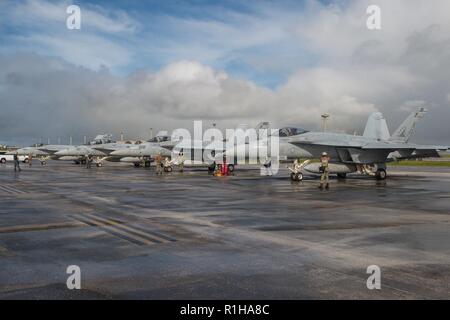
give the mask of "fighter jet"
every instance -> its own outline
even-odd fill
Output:
[[[432,157],[439,157],[438,151],[448,150],[448,146],[421,145],[408,142],[415,130],[416,123],[425,115],[426,109],[420,108],[406,119],[392,135],[390,136],[384,116],[379,112],[371,114],[368,121],[363,136],[325,132],[313,132],[298,128],[287,127],[279,130],[279,154],[280,160],[297,159],[319,159],[322,153],[326,152],[331,158],[329,167],[330,173],[337,174],[339,178],[345,178],[347,173],[357,172],[373,176],[378,180],[386,180],[386,162],[402,159]],[[291,169],[291,179],[298,181],[303,179],[302,170],[313,173],[320,173],[320,163],[306,161]],[[237,154],[248,156],[248,148],[257,148],[261,146],[255,145],[251,146],[241,145],[237,147]],[[260,162],[265,160],[259,158]]]
[[[225,147],[226,140],[204,140],[184,139],[177,136],[174,131],[173,137],[168,135],[159,135],[152,139],[138,146],[133,146],[130,148],[117,150],[110,153],[110,157],[117,156],[125,157],[121,161],[132,159],[136,166],[140,164],[134,159],[149,159],[158,153],[165,157],[172,159],[164,164],[164,170],[169,172],[182,161],[184,165],[191,167],[207,167],[209,171],[214,171],[216,162],[215,151],[223,152]],[[256,130],[268,128],[269,122],[261,122],[256,126]],[[229,172],[234,171],[234,164],[229,163],[228,168]],[[237,129],[245,130],[248,125],[239,125]]]
[[[129,162],[133,163],[137,167],[142,166],[149,167],[151,162],[156,155],[159,154],[164,157],[171,157],[171,150],[173,146],[173,142],[171,141],[171,137],[167,135],[157,135],[157,136],[149,140],[138,145],[132,145],[128,147],[122,148],[118,148],[110,152],[109,156],[108,161],[114,161]]]
[[[97,166],[102,166],[104,161],[115,161],[132,162],[140,165],[143,161],[147,167],[151,161],[151,157],[156,155],[157,153],[166,154],[171,152],[151,142],[146,142],[137,144],[121,143],[113,141],[111,135],[99,135],[87,145],[83,145],[72,148],[61,150],[55,153],[58,156],[66,156],[79,157],[84,159],[88,156],[92,156]],[[123,153],[115,153],[121,151]],[[136,152],[137,149],[140,152]]]
[[[71,145],[48,145],[40,144],[32,146],[21,148],[16,150],[18,155],[27,156],[31,155],[36,158],[40,160],[41,164],[45,164],[49,159],[60,160],[77,160],[75,159],[65,159],[55,155],[56,152],[60,150],[75,147]]]
[[[42,145],[40,146],[33,146],[21,148],[16,150],[17,154],[20,155],[26,156],[31,154],[33,157],[46,156],[48,155],[48,153],[39,149],[39,147],[42,147]]]
[[[112,140],[112,136],[108,134],[100,134],[95,137],[92,141],[85,145],[73,146],[68,146],[65,148],[59,148],[54,152],[54,156],[62,159],[73,160],[77,164],[84,164],[87,156],[92,156],[97,166],[103,166],[103,161],[107,158],[107,154],[111,151],[117,149],[119,144]]]

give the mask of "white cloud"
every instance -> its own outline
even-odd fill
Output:
[[[105,71],[94,72],[83,68],[79,68],[56,59],[32,55],[24,55],[17,57],[0,57],[0,79],[4,79],[0,84],[6,88],[6,94],[0,97],[0,105],[16,107],[4,109],[4,117],[11,120],[1,128],[5,136],[27,135],[37,131],[41,135],[57,136],[65,132],[87,132],[93,135],[97,129],[117,132],[124,130],[135,135],[144,135],[150,126],[159,130],[190,126],[191,120],[200,119],[219,122],[219,126],[233,127],[242,121],[255,124],[261,120],[269,120],[274,124],[300,124],[314,126],[319,123],[321,111],[327,111],[337,115],[336,120],[348,124],[365,117],[369,111],[375,110],[374,106],[339,90],[328,91],[323,80],[328,77],[326,71],[306,80],[293,77],[286,85],[275,91],[258,86],[249,81],[234,79],[222,71],[218,71],[197,62],[182,61],[171,64],[155,73],[144,72],[136,73],[126,78],[117,77]]]
[[[27,1],[8,2],[4,5],[5,13],[3,24],[21,31],[10,34],[4,34],[2,39],[5,43],[0,50],[4,53],[13,53],[18,51],[31,52],[60,57],[72,63],[93,69],[97,69],[103,65],[113,69],[117,69],[130,63],[132,54],[130,49],[119,43],[115,37],[124,38],[132,36],[139,26],[138,22],[134,20],[124,11],[115,9],[107,10],[101,7],[88,4],[81,4],[81,30],[68,30],[66,26],[66,20],[68,16],[66,9],[73,2],[65,0],[54,2],[43,0],[25,0]]]
[[[42,29],[53,29],[58,26],[62,29],[66,28],[66,20],[68,16],[66,10],[69,5],[74,4],[73,1],[64,0],[56,2],[52,2],[44,0],[28,0],[16,3],[10,6],[9,18],[9,22],[15,25],[24,27],[25,26]],[[109,33],[127,33],[134,32],[139,24],[130,17],[126,12],[119,10],[105,10],[103,7],[87,4],[80,5],[81,13],[82,28],[86,28],[92,31],[97,31]]]
[[[42,53],[51,52],[52,56],[63,57],[66,61],[95,70],[103,66],[110,68],[126,65],[131,61],[131,52],[125,48],[105,38],[94,35],[81,33],[69,33],[65,36],[52,36],[45,34],[34,33],[27,36],[19,36],[15,37],[18,48],[23,51],[27,51],[32,48],[34,52]]]

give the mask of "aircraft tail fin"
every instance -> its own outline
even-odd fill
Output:
[[[270,123],[268,122],[261,122],[257,124],[255,128],[256,131],[257,129],[257,131],[261,129],[269,129],[270,127]]]
[[[416,123],[424,116],[427,111],[425,108],[422,107],[408,116],[392,135],[389,140],[393,141],[402,142],[408,142],[415,130]]]
[[[260,130],[268,130],[266,131],[262,131],[263,132],[267,132],[268,135],[270,135],[270,122],[261,122],[256,125],[255,129],[258,139],[262,138],[260,136],[261,131]]]
[[[387,140],[390,138],[390,134],[387,125],[386,121],[382,113],[378,112],[374,112],[369,116],[363,135],[364,137],[373,139],[382,140]]]

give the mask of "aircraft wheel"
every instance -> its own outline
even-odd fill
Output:
[[[104,165],[101,163],[102,162],[96,164],[97,167],[101,167]]]
[[[28,163],[29,161],[28,157],[27,159],[26,157],[23,161],[23,163]]]
[[[164,171],[167,172],[172,172],[173,170],[174,169],[170,166],[168,167],[164,167]]]
[[[144,164],[145,167],[150,167],[150,161],[145,161]]]
[[[83,165],[87,164],[86,163],[86,160],[82,160],[79,162]]]
[[[235,169],[234,164],[228,164],[227,168],[228,166],[228,172],[234,172]]]
[[[42,161],[41,164],[43,166],[44,166],[48,163],[46,161]]]
[[[3,157],[0,161],[2,164],[6,163],[6,159],[4,158]]]
[[[387,170],[382,169],[378,169],[375,174],[376,179],[379,180],[385,180],[387,176],[386,171]]]
[[[338,173],[337,175],[338,179],[346,179],[346,173]]]
[[[80,161],[74,161],[75,164],[78,165],[80,164]]]
[[[302,181],[303,179],[303,174],[301,173],[291,173],[291,175],[290,176],[292,181]]]
[[[140,166],[140,163],[134,163],[134,167],[136,167],[136,168]]]

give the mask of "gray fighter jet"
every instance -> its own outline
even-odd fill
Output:
[[[77,160],[78,158],[73,157],[69,159],[55,155],[55,153],[61,150],[76,147],[72,145],[46,145],[40,144],[42,145],[36,145],[34,146],[21,148],[15,151],[20,155],[27,156],[31,155],[36,158],[40,160],[41,164],[45,164],[49,159],[60,160]]]
[[[216,163],[215,160],[215,151],[223,153],[225,146],[225,140],[205,140],[183,139],[179,137],[175,134],[172,140],[172,136],[164,135],[157,136],[143,144],[138,146],[134,146],[128,149],[121,149],[111,152],[110,156],[119,156],[137,159],[147,158],[156,155],[155,150],[155,146],[161,147],[161,149],[156,149],[163,157],[169,157],[172,159],[164,164],[164,170],[171,172],[174,166],[180,165],[181,161],[186,167],[206,167],[210,172],[214,171]],[[255,128],[256,130],[268,128],[269,122],[260,122]],[[234,164],[228,164],[228,169],[230,172],[234,171]],[[241,129],[245,130],[241,124],[237,129]]]
[[[55,152],[54,151],[54,156],[64,160],[71,160],[78,164],[84,164],[86,160],[86,156],[91,156],[95,157],[97,165],[101,166],[103,161],[99,161],[106,155],[104,153],[91,147],[97,145],[104,145],[108,144],[113,143],[110,135],[105,134],[103,135],[97,135],[95,139],[86,145],[72,146],[65,148],[61,148]]]
[[[56,152],[55,155],[60,156],[79,157],[84,159],[87,156],[92,156],[97,166],[102,166],[104,161],[120,161],[124,159],[128,162],[139,163],[144,162],[147,167],[152,159],[150,158],[158,153],[164,154],[169,152],[165,149],[152,142],[145,142],[137,145],[135,144],[119,143],[112,140],[110,135],[99,135],[88,145],[83,145],[73,148],[69,148]],[[142,154],[136,154],[135,150],[144,151]],[[120,151],[123,153],[116,153]]]
[[[420,108],[406,119],[392,135],[389,134],[386,121],[382,114],[377,112],[370,115],[363,136],[338,133],[308,131],[298,128],[283,128],[279,130],[279,160],[308,159],[319,159],[322,153],[326,152],[331,158],[329,167],[330,173],[336,174],[341,178],[345,178],[347,173],[357,172],[374,176],[379,180],[386,180],[386,162],[404,159],[432,157],[439,157],[438,151],[448,150],[448,146],[421,145],[408,142],[414,132],[417,121],[425,115],[426,109]],[[297,163],[291,169],[291,180],[303,180],[302,170],[313,173],[320,173],[320,163],[315,163],[307,160],[301,164]],[[248,149],[260,147],[256,145],[240,145],[237,149],[237,154],[241,153],[249,154]],[[258,159],[261,164],[265,159]]]
[[[134,163],[135,167],[142,166],[149,167],[151,162],[156,155],[159,154],[164,157],[170,157],[171,153],[170,149],[173,144],[170,136],[164,135],[159,135],[145,142],[138,145],[132,145],[126,148],[119,148],[111,152],[108,161],[114,161],[129,162]]]
[[[87,145],[75,146],[77,145],[61,145],[57,144],[49,145],[43,145],[43,144],[30,147],[21,148],[17,150],[18,154],[26,156],[31,154],[34,157],[38,158],[42,162],[46,162],[48,159],[59,160],[73,161],[78,164],[80,163],[84,163],[86,154],[92,154],[97,152],[87,147],[93,145],[105,145],[107,144],[114,145],[111,139],[111,135],[99,135]],[[98,153],[98,155],[104,155],[99,153]]]

